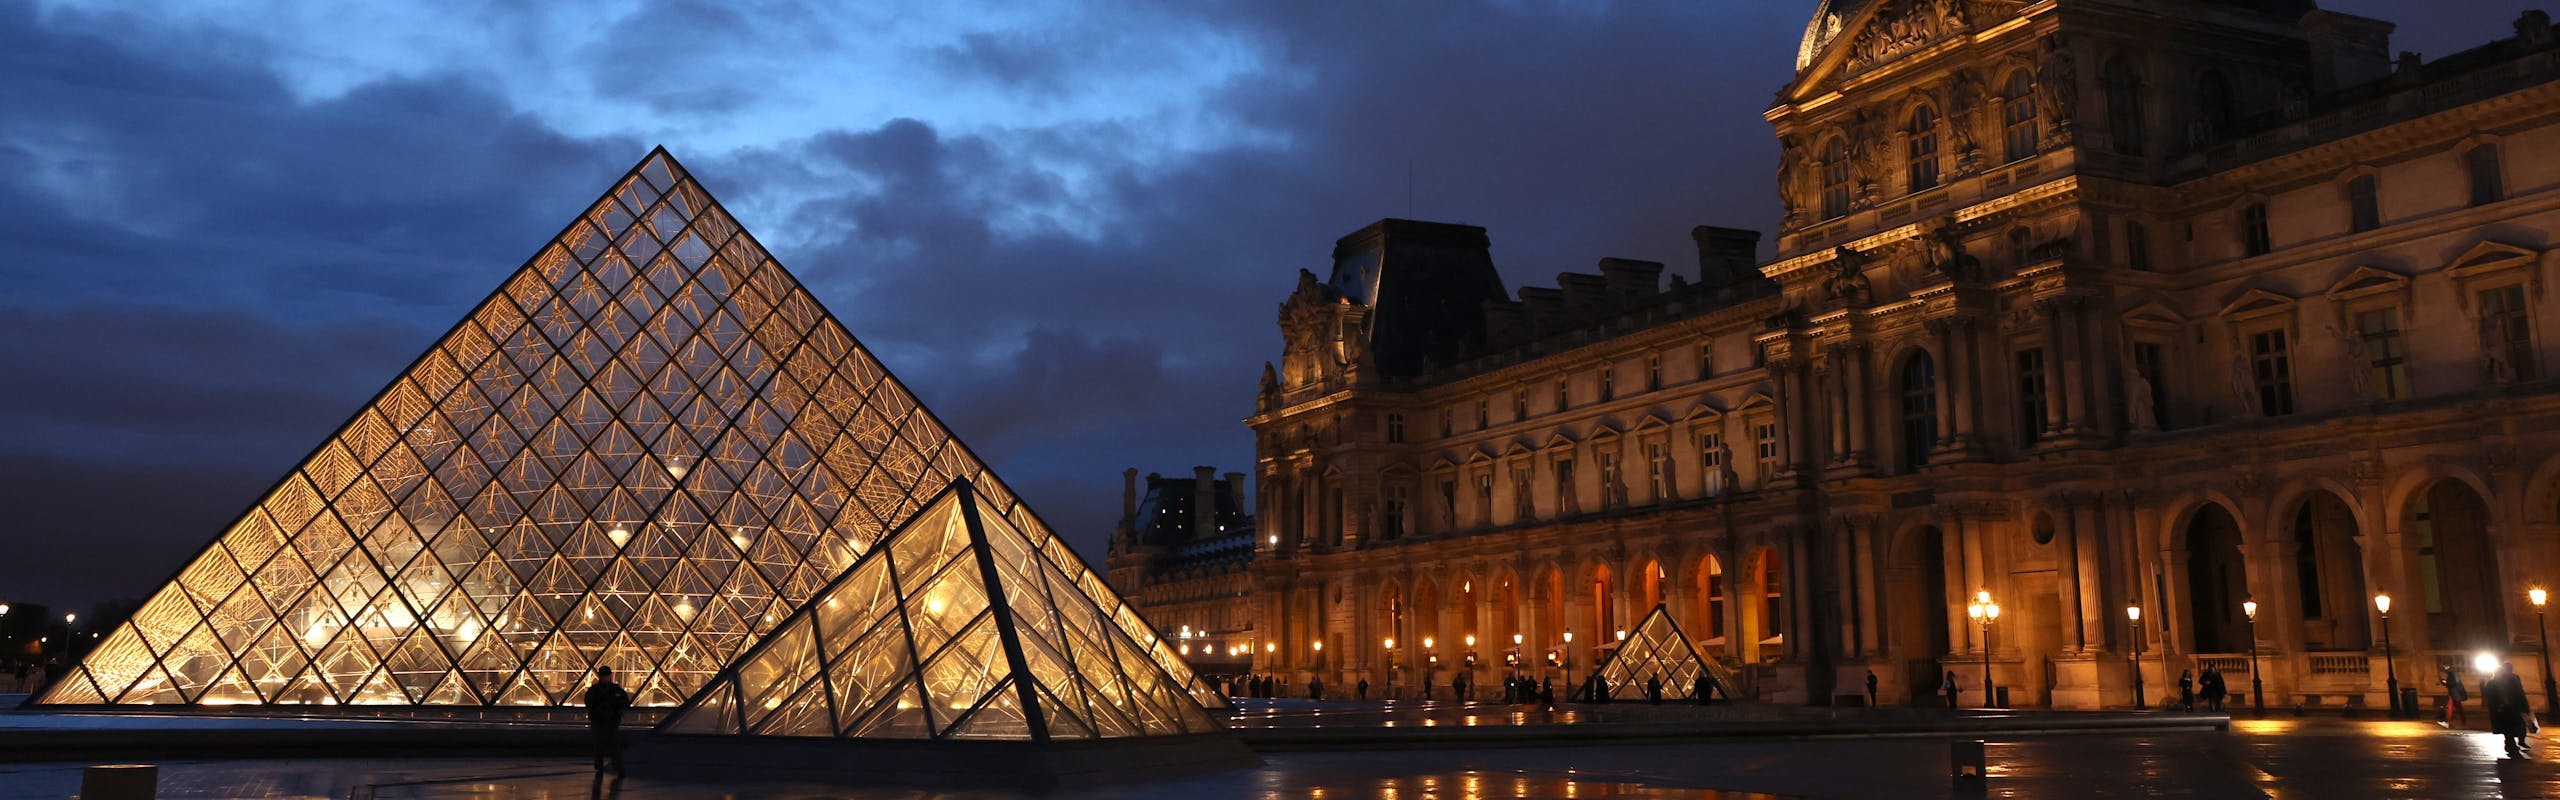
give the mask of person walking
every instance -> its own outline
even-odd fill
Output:
[[[613,773],[618,778],[624,774],[624,743],[619,732],[621,719],[631,700],[629,693],[614,680],[611,666],[600,666],[595,669],[595,680],[586,691],[583,698],[589,718],[595,771],[601,775],[610,760]]]
[[[1877,676],[1872,670],[1868,670],[1865,675],[1865,684],[1868,703],[1871,708],[1878,706],[1878,689],[1879,681]]]
[[[1950,709],[1959,708],[1960,686],[1955,672],[1951,670],[1946,672],[1940,688],[1945,697],[1946,707]]]
[[[2511,663],[2505,663],[2493,678],[2484,681],[2483,702],[2487,707],[2493,731],[2501,736],[2507,758],[2521,758],[2527,749],[2526,738],[2536,726],[2521,678],[2514,671]]]
[[[1321,700],[1323,684],[1319,677],[1311,677],[1308,684],[1308,698],[1311,700]]]
[[[1647,698],[1650,704],[1659,705],[1662,699],[1662,682],[1658,674],[1648,678],[1646,685]]]
[[[1553,677],[1548,677],[1541,682],[1538,697],[1541,704],[1547,711],[1553,711],[1555,707],[1555,700],[1553,692]]]
[[[2445,666],[2439,682],[2446,689],[2446,704],[2442,724],[2449,728],[2456,727],[2458,721],[2460,728],[2468,728],[2467,712],[2465,701],[2469,699],[2469,694],[2457,670],[2451,666]],[[2484,679],[2484,703],[2486,699],[2487,679]]]
[[[1364,676],[1357,681],[1356,688],[1356,695],[1358,700],[1362,702],[1367,702],[1370,685],[1368,681]]]
[[[2195,710],[2196,692],[2196,682],[2191,670],[2182,670],[2177,683],[2179,694],[2179,706],[2181,710],[2191,712]]]
[[[2229,690],[2226,677],[2218,667],[2208,665],[2205,675],[2205,680],[2208,685],[2208,694],[2212,710],[2216,712],[2224,712]]]
[[[1699,705],[1708,705],[1713,703],[1712,695],[1714,684],[1706,672],[1702,669],[1695,680],[1693,688],[1693,698]]]

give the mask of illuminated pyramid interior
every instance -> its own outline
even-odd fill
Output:
[[[1118,630],[1053,557],[1073,555],[1041,548],[1004,520],[986,513],[972,485],[960,480],[872,550],[661,725],[669,733],[927,739],[1085,739],[1204,733],[1220,730],[1178,681]]]
[[[977,515],[1044,559],[1043,592],[1080,595],[1082,633],[1135,648],[1198,703],[1224,703],[1128,608],[662,149],[649,155],[235,521],[84,660],[41,694],[39,704],[225,704],[551,706],[574,704],[593,666],[611,665],[642,706],[677,706],[858,561],[882,539],[955,481],[968,481]]]
[[[1664,607],[1657,605],[1613,651],[1598,671],[1608,688],[1610,698],[1617,700],[1645,700],[1648,679],[1660,678],[1664,698],[1694,699],[1698,675],[1715,668],[1704,660]],[[1726,681],[1725,676],[1710,671],[1711,680]]]

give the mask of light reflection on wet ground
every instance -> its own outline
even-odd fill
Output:
[[[1948,739],[1921,737],[1500,749],[1282,753],[1261,768],[1056,794],[1064,800],[1147,800],[1153,798],[1270,798],[1274,800],[1488,800],[1492,798],[1612,798],[2187,797],[2191,798],[2560,797],[2560,747],[2547,746],[2524,761],[2501,760],[2496,737],[2412,722],[2271,719],[2235,721],[2232,733],[2046,736],[1994,740],[1987,749],[1992,778],[1984,788],[1960,790],[1947,779]],[[529,761],[184,762],[165,766],[162,797],[372,798],[379,800],[536,800],[589,797],[665,800],[725,798],[896,798],[900,800],[993,800],[1020,796],[1013,793],[867,789],[741,783],[717,786],[632,781],[619,787],[592,784],[582,765]],[[76,766],[0,764],[0,800],[60,799],[78,791]]]

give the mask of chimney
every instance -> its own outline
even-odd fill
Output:
[[[1138,470],[1133,467],[1124,470],[1123,517],[1123,521],[1133,521],[1137,511],[1138,492],[1137,485]]]
[[[1728,287],[1760,277],[1757,268],[1757,248],[1761,232],[1750,230],[1701,225],[1693,228],[1692,235],[1699,251],[1700,283],[1709,288]]]
[[[1245,493],[1246,485],[1244,472],[1227,472],[1224,476],[1227,486],[1227,491],[1231,493],[1238,505],[1240,518],[1252,515],[1254,505],[1249,495]],[[1220,533],[1234,533],[1234,531],[1223,531]]]
[[[1191,527],[1194,539],[1205,538],[1215,532],[1215,468],[1211,466],[1196,466]]]
[[[2313,72],[2313,93],[2324,95],[2391,76],[2393,68],[2389,38],[2395,26],[2388,22],[2331,11],[2315,10],[2305,15],[2301,21],[2310,44]]]

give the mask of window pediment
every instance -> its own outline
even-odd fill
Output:
[[[2294,298],[2263,289],[2254,288],[2245,290],[2225,305],[2221,311],[2222,316],[2235,322],[2251,321],[2267,317],[2287,314],[2293,311],[2298,302]]]
[[[2123,324],[2132,327],[2156,330],[2173,330],[2183,327],[2188,320],[2174,308],[2159,300],[2150,300],[2135,306],[2122,313]]]
[[[2335,304],[2377,295],[2408,293],[2412,282],[2409,276],[2371,266],[2358,266],[2348,272],[2325,291],[2325,296]]]

